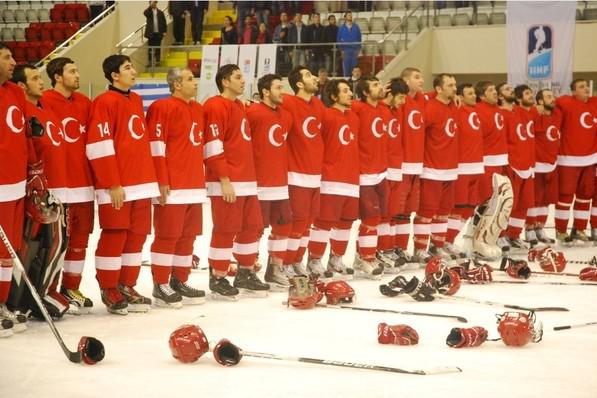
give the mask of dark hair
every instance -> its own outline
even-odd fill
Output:
[[[263,90],[271,90],[272,83],[276,80],[282,80],[281,76],[274,74],[266,74],[259,79],[257,89],[258,87],[258,93],[260,98],[263,99],[264,95],[263,94]]]
[[[536,102],[539,103],[540,99],[542,101],[544,101],[544,95],[546,91],[552,91],[549,89],[542,89],[538,91],[535,97]]]
[[[573,91],[577,88],[576,87],[577,83],[582,82],[588,83],[586,79],[578,78],[572,81],[570,85],[570,90]]]
[[[477,98],[477,102],[481,101],[481,96],[485,96],[485,93],[489,86],[495,86],[494,82],[488,81],[480,81],[476,83],[475,87],[475,91]]]
[[[317,16],[315,15],[320,16],[320,13],[318,12],[314,12],[310,15],[312,16],[310,17]]]
[[[10,51],[10,49],[5,43],[1,42],[0,43],[0,50],[6,49]]]
[[[333,17],[334,19],[335,17],[335,15],[333,14],[328,15],[328,19],[327,17],[328,21]]]
[[[461,83],[461,84],[457,86],[457,89],[456,94],[460,96],[464,95],[464,89],[469,88],[473,88],[473,85],[470,83]]]
[[[366,101],[366,95],[364,94],[370,94],[369,86],[371,82],[379,81],[379,79],[375,77],[371,76],[362,76],[358,81],[355,89],[356,93],[355,93],[357,97],[361,99],[362,101]]]
[[[435,90],[436,87],[440,87],[441,88],[446,78],[453,78],[454,76],[450,74],[446,73],[441,73],[437,75],[436,75],[433,81],[433,86]]]
[[[32,64],[18,64],[14,69],[13,74],[11,80],[14,84],[21,82],[19,83],[27,84],[26,71],[28,69],[37,70],[36,66]]]
[[[54,87],[56,83],[55,75],[63,76],[64,71],[64,67],[68,64],[74,64],[73,60],[67,57],[60,57],[52,59],[47,65],[46,70],[47,75],[50,79],[52,87]]]
[[[521,85],[516,86],[514,90],[515,96],[518,100],[522,99],[525,90],[531,90],[529,86],[525,84],[521,84]]]
[[[294,92],[296,94],[299,90],[298,86],[298,82],[302,82],[302,71],[305,70],[310,71],[307,67],[300,65],[290,71],[288,78],[289,84]]]
[[[347,14],[350,13],[352,15],[353,14],[351,10],[348,10],[345,12],[343,17],[346,18]]]
[[[228,15],[227,14],[224,18],[224,19],[228,18],[232,24],[233,22],[234,24],[234,21],[232,17]]]
[[[235,64],[226,64],[228,65],[221,66],[218,70],[215,77],[217,86],[220,93],[224,92],[223,80],[230,80],[230,78],[234,72],[241,69]]]
[[[111,83],[113,83],[113,79],[111,75],[113,73],[120,73],[120,66],[127,62],[131,62],[131,60],[128,56],[119,54],[115,54],[109,56],[105,58],[102,64],[102,68],[104,73],[105,78]]]
[[[501,99],[500,100],[501,93],[501,89],[508,84],[506,83],[508,82],[502,82],[496,86],[496,89],[498,97],[498,104],[500,107],[503,103]]]
[[[409,93],[409,89],[407,83],[402,78],[398,77],[397,77],[390,80],[390,93],[393,97],[399,94],[403,94],[405,95]]]
[[[339,85],[343,83],[347,85],[350,89],[350,85],[348,81],[344,79],[333,79],[335,80],[330,80],[326,85],[324,91],[325,89],[325,94],[331,104],[337,102],[332,99],[332,95],[338,98],[340,92]]]

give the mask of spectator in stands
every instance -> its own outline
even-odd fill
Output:
[[[276,43],[287,43],[287,37],[289,25],[288,20],[288,15],[285,11],[280,14],[280,24],[275,27],[274,31],[273,42]]]
[[[230,16],[226,16],[224,19],[224,25],[221,29],[221,44],[238,44],[238,33],[235,24]]]
[[[258,30],[255,24],[255,20],[253,15],[248,15],[245,17],[244,28],[240,37],[240,42],[243,44],[255,44],[258,34]]]
[[[322,100],[328,108],[331,104],[328,97],[325,94],[325,87],[329,80],[328,77],[328,72],[326,69],[322,68],[318,70],[318,90],[317,97]]]
[[[162,40],[166,33],[167,29],[167,24],[164,12],[157,8],[157,1],[151,1],[149,7],[143,12],[146,19],[145,31],[144,35],[148,40],[148,45],[151,47],[158,47],[156,48],[150,48],[148,52],[148,67],[152,67],[160,64],[160,48]]]
[[[201,42],[203,27],[204,12],[208,9],[209,1],[189,1],[187,4],[188,8],[191,18],[191,27],[193,42],[196,45]]]
[[[246,16],[254,13],[253,2],[249,1],[237,1],[236,4],[236,11],[238,27],[238,32],[244,32]]]
[[[287,75],[291,68],[290,52],[290,48],[287,46],[278,46],[277,53],[277,73],[281,75]],[[275,28],[274,32],[273,43],[279,43],[284,44],[288,43],[288,35],[290,26],[288,20],[288,15],[285,11],[280,14],[280,24]]]
[[[295,43],[299,45],[292,49],[292,57],[293,67],[306,64],[306,52],[305,47],[301,45],[307,42],[307,30],[305,26],[302,22],[302,14],[297,12],[294,17],[293,23],[290,26],[288,32],[288,43]]]
[[[352,12],[349,11],[344,14],[345,23],[338,29],[337,42],[342,43],[361,43],[362,39],[361,32],[358,24],[352,22]],[[358,55],[361,48],[361,44],[348,44],[346,45],[340,45],[339,47],[342,53],[343,69],[343,76],[347,76],[358,63]]]
[[[361,78],[362,74],[362,72],[359,66],[357,65],[352,69],[350,78],[348,81],[352,91],[355,93],[355,99],[359,99],[356,94],[357,93],[356,89],[357,85]]]
[[[331,46],[326,48],[327,50],[325,56],[325,68],[329,71],[333,71],[333,75],[335,76],[338,69],[339,62],[338,52],[337,48]],[[338,28],[335,15],[332,14],[328,16],[328,25],[324,27],[325,37],[325,42],[330,43],[336,43],[338,31]],[[335,53],[335,64],[333,61]]]
[[[174,39],[173,45],[183,45],[185,36],[185,20],[186,6],[184,1],[169,1],[168,6],[168,11],[173,20],[172,26]]]
[[[320,22],[320,13],[313,13],[310,25],[306,27],[307,35],[307,42],[312,43],[326,43],[325,29]],[[325,46],[317,46],[317,45],[310,48],[310,55],[308,65],[313,74],[320,69],[325,67],[325,56],[328,50]]]
[[[264,23],[267,25],[269,22],[269,17],[271,14],[272,5],[273,1],[255,1],[254,4],[254,14],[256,18],[258,24]]]
[[[267,28],[267,26],[265,23],[261,22],[259,26],[258,34],[255,43],[258,44],[263,44],[272,43],[272,40]]]

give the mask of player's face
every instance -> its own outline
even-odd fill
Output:
[[[62,79],[62,83],[65,88],[72,91],[76,91],[80,86],[80,75],[78,70],[75,64],[69,63],[64,66],[63,70]]]
[[[500,88],[500,94],[504,100],[510,103],[514,103],[516,99],[516,98],[514,94],[514,89],[508,83]]]
[[[347,108],[351,106],[353,93],[350,89],[349,85],[345,83],[340,83],[339,88],[339,92],[338,97],[336,102],[337,104]]]
[[[226,86],[231,92],[237,96],[243,95],[245,88],[245,80],[240,70],[235,70],[231,75],[229,80],[223,80],[228,83]]]
[[[463,103],[470,106],[474,106],[476,103],[476,96],[474,88],[470,87],[468,87],[463,89],[463,93],[462,98]]]
[[[578,81],[575,86],[575,88],[573,91],[573,96],[580,100],[585,101],[589,98],[589,86],[587,82],[585,81]]]
[[[136,75],[137,73],[130,61],[126,61],[119,67],[119,71],[113,81],[120,83],[118,84],[127,89],[128,89],[134,86],[136,81]]]
[[[320,15],[314,14],[312,20],[313,24],[320,24]]]
[[[414,71],[407,80],[407,84],[409,88],[410,91],[418,92],[422,92],[423,90],[424,81],[423,77],[421,73]]]
[[[524,89],[523,95],[521,99],[521,105],[527,107],[533,106],[534,104],[534,100],[532,91],[529,89],[525,90]]]
[[[442,86],[441,87],[441,91],[445,98],[451,100],[455,97],[456,93],[456,82],[455,78],[451,77],[444,77]]]
[[[274,80],[271,85],[271,87],[269,91],[269,98],[271,102],[275,105],[279,105],[282,104],[283,100],[283,85],[281,80]]]
[[[196,97],[198,88],[198,84],[191,71],[186,69],[181,72],[180,88],[182,96],[187,99],[191,99]]]
[[[10,50],[6,49],[2,49],[0,52],[0,82],[8,81],[12,77],[13,73],[16,63],[14,59]]]
[[[302,81],[304,88],[303,88],[305,92],[309,94],[313,94],[317,93],[318,89],[318,79],[316,76],[312,75],[310,71],[308,69],[304,69],[302,70],[301,71]]]
[[[392,107],[398,107],[404,104],[406,99],[406,95],[404,94],[400,94],[400,93],[395,96],[394,96],[392,105],[394,106]]]
[[[44,83],[39,70],[35,69],[29,69],[25,69],[26,82],[27,82],[25,91],[28,97],[39,99],[43,93]]]
[[[486,88],[486,89],[484,93],[485,99],[485,101],[491,105],[493,105],[497,104],[498,97],[497,92],[495,85],[491,85]]]
[[[375,101],[377,101],[381,100],[385,98],[385,90],[384,88],[379,81],[370,81],[369,84],[369,93],[371,99]]]
[[[555,108],[555,98],[552,91],[548,90],[544,90],[546,91],[543,91],[543,105],[545,109],[552,110]]]

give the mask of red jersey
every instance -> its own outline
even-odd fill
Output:
[[[508,164],[508,145],[507,134],[504,117],[500,109],[497,105],[491,105],[484,101],[477,103],[476,108],[481,124],[481,129],[483,133],[483,140],[484,166],[503,166]]]
[[[308,102],[299,97],[290,95],[283,95],[282,107],[292,115],[293,124],[288,137],[288,183],[292,185],[310,188],[316,188],[320,186],[322,164],[323,158],[323,140],[321,136],[321,124],[325,107],[319,98],[314,97]]]
[[[25,196],[27,173],[28,149],[26,134],[25,113],[26,103],[23,90],[12,82],[6,82],[0,86],[0,202],[14,201]]]
[[[388,160],[387,179],[390,181],[402,181],[402,168],[403,156],[401,131],[402,115],[401,108],[391,108],[383,102],[380,102],[381,111],[384,119],[384,124],[387,129],[387,146]]]
[[[597,162],[595,151],[595,143],[597,139],[597,115],[590,102],[583,102],[571,96],[566,95],[557,98],[556,105],[562,112],[560,151],[558,158],[558,165],[582,167],[591,165]]]
[[[257,191],[259,200],[275,200],[288,199],[288,149],[286,140],[292,125],[292,116],[284,109],[278,106],[275,110],[262,102],[248,107],[247,114],[252,134],[253,153],[257,180]]]
[[[418,93],[413,97],[407,94],[405,103],[402,107],[402,113],[403,117],[402,124],[402,135],[403,161],[402,168],[403,174],[414,175],[422,174],[423,169],[423,165],[425,141],[425,100],[422,93]]]
[[[432,97],[427,103],[425,109],[426,120],[425,129],[425,141],[424,164],[423,171],[421,174],[421,178],[433,180],[446,181],[456,180],[458,175],[459,156],[458,139],[458,126],[456,120],[456,109],[453,103],[445,104]]]
[[[359,149],[358,138],[359,119],[351,109],[344,112],[332,107],[325,109],[322,125],[322,134],[324,142],[324,154],[321,187],[320,193],[324,194],[359,197]]]
[[[457,110],[457,121],[459,136],[458,135],[459,147],[459,159],[458,174],[468,175],[483,174],[484,170],[483,145],[483,137],[481,129],[481,123],[475,106],[470,106],[463,103]]]
[[[170,194],[167,199],[167,204],[181,204],[202,203],[206,201],[205,176],[203,165],[204,118],[203,107],[193,99],[188,103],[181,99],[174,96],[160,99],[152,103],[147,112],[147,124],[149,133],[151,152],[159,186],[168,185],[170,189]],[[153,203],[157,203],[156,198]]]
[[[560,142],[561,113],[556,107],[550,115],[543,115],[535,114],[534,124],[535,128],[535,152],[536,156],[535,171],[541,173],[548,173],[554,170],[556,166]]]
[[[534,134],[528,130],[530,113],[518,106],[514,106],[513,111],[502,109],[502,114],[504,115],[508,136],[508,151],[509,165],[521,178],[526,179],[532,177],[534,173],[535,156],[534,139]]]
[[[387,138],[387,127],[384,121],[384,113],[380,105],[373,106],[365,102],[359,101],[353,101],[351,109],[359,117],[359,135],[358,139],[359,147],[360,179],[359,185],[364,186],[369,186],[378,184],[386,178],[388,163]]]
[[[206,168],[207,190],[208,196],[222,196],[220,177],[229,177],[237,196],[246,196],[257,195],[257,187],[252,145],[251,129],[247,120],[243,103],[238,99],[230,100],[220,95],[209,98],[204,104],[204,109],[206,121],[205,160]]]
[[[96,198],[99,205],[112,202],[107,189],[117,186],[122,186],[125,192],[125,201],[129,201],[160,196],[149,143],[141,96],[133,92],[126,94],[111,88],[96,98],[92,104],[86,151],[95,178]]]
[[[68,99],[54,89],[44,91],[40,101],[44,109],[49,110],[61,123],[61,127],[64,133],[64,144],[66,153],[68,170],[67,177],[67,203],[89,202],[94,200],[94,190],[91,169],[86,154],[87,135],[86,137],[87,124],[90,114],[91,102],[85,95],[75,92]]]
[[[67,203],[67,182],[66,169],[67,165],[66,150],[64,142],[65,137],[59,122],[50,111],[40,108],[27,101],[26,108],[26,113],[28,117],[36,117],[44,129],[44,134],[40,137],[30,137],[31,141],[35,150],[37,159],[42,160],[44,164],[44,175],[47,181],[49,191],[63,203]]]

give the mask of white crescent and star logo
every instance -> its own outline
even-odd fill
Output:
[[[354,134],[349,130],[349,126],[345,124],[339,130],[338,134],[339,140],[342,145],[349,145],[349,144],[354,138]],[[345,133],[347,131],[351,132],[350,133],[347,140]]]
[[[201,143],[203,136],[203,131],[199,131],[198,136],[199,141],[196,141],[195,139],[195,135],[194,131],[197,124],[198,123],[194,122],[193,123],[191,127],[189,135],[189,139],[191,143],[193,146],[197,146],[201,145]]]
[[[476,112],[472,112],[469,114],[468,121],[469,124],[473,130],[480,130],[480,120],[477,113]]]
[[[546,136],[548,140],[553,142],[557,141],[560,137],[560,132],[558,128],[555,126],[551,125],[547,128],[546,132]],[[554,134],[551,132],[554,132],[555,130],[555,137]]]
[[[133,139],[139,140],[143,137],[145,130],[143,123],[141,123],[141,126],[143,131],[141,134],[137,134],[134,129],[134,121],[138,119],[141,120],[141,117],[138,115],[132,115],[129,120],[128,124],[128,128],[131,135]]]
[[[527,139],[527,137],[525,137],[522,131],[523,129],[523,125],[520,123],[518,123],[516,127],[516,133],[520,140],[522,141],[526,141]]]
[[[281,125],[276,123],[270,127],[268,134],[268,137],[269,141],[273,146],[278,147],[282,146],[284,142],[287,138],[288,133],[287,132],[283,134],[282,135],[283,140],[279,142],[276,140],[276,136],[275,133],[277,129],[282,130],[282,129]]]
[[[244,117],[241,122],[241,126],[240,128],[243,139],[244,139],[247,141],[251,141],[251,136],[249,135],[247,135],[246,128],[247,121]]]
[[[71,117],[66,117],[68,118],[63,119],[61,123],[62,123],[63,133],[64,131],[64,138],[66,142],[70,143],[74,143],[78,141],[82,130],[85,132],[85,128],[84,126],[79,124],[75,118]],[[79,135],[78,135],[74,138],[69,135],[68,132],[68,127],[67,127],[71,122],[75,122],[79,125],[78,130]]]
[[[446,122],[444,132],[445,130],[446,135],[450,137],[454,137],[456,133],[456,124],[454,120],[455,119],[449,118]]]
[[[583,112],[580,116],[579,120],[582,127],[586,129],[590,129],[594,127],[593,120],[593,118],[590,112]],[[588,121],[585,120],[588,118]]]
[[[397,119],[393,118],[389,121],[388,126],[388,133],[391,138],[397,138],[400,132],[400,124],[397,124],[397,130],[394,134],[393,130],[394,132],[393,126],[397,123]]]
[[[380,134],[377,130],[377,124],[381,121],[382,121],[381,117],[375,117],[371,124],[371,130],[373,135],[377,138],[381,138],[383,135],[383,130]]]
[[[408,116],[407,121],[412,130],[416,130],[420,129],[422,126],[422,117],[421,112],[417,110],[414,110],[410,112]],[[415,115],[419,114],[419,123],[415,125]]]
[[[11,105],[7,110],[6,117],[6,123],[8,127],[13,133],[17,134],[23,132],[25,125],[25,119],[23,114],[21,110],[15,105]],[[15,124],[15,121],[19,121],[20,120],[21,127],[17,127]],[[17,119],[15,120],[15,116],[14,114],[17,110],[20,115],[20,119],[17,114]]]
[[[55,131],[52,130],[58,129],[57,135],[61,137],[65,138],[64,135],[63,131],[56,126],[52,121],[46,121],[45,131],[48,137],[54,146],[60,146],[62,139],[61,139],[57,141],[55,138]]]
[[[534,123],[535,122],[531,120],[527,123],[526,128],[526,130],[528,137],[533,138],[535,137],[533,131]]]
[[[495,113],[494,118],[495,125],[498,130],[503,130],[504,126],[504,119],[502,114],[500,113]]]
[[[316,120],[315,117],[311,116],[308,116],[304,121],[302,125],[302,129],[304,134],[306,137],[311,139],[316,137],[317,134],[315,133],[310,133],[309,128],[309,124],[313,119],[313,121]]]

